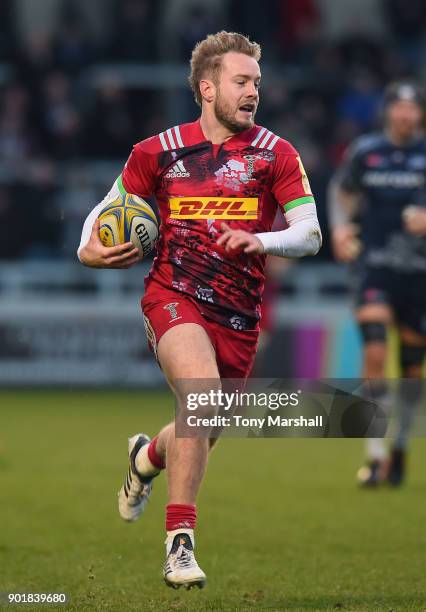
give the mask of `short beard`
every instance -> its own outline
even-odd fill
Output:
[[[236,120],[234,115],[230,112],[229,108],[226,104],[222,104],[222,98],[219,91],[218,95],[215,101],[214,108],[215,115],[218,121],[232,133],[240,133],[254,126],[254,117],[255,113],[253,113],[253,121],[240,122]]]

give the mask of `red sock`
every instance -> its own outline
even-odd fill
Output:
[[[194,529],[196,524],[196,505],[178,504],[168,504],[166,507],[166,531],[173,531],[181,528],[186,529]]]
[[[157,454],[156,449],[156,445],[158,440],[158,436],[155,436],[150,443],[147,451],[148,457],[150,461],[155,468],[161,469],[165,469],[165,464],[162,458]]]

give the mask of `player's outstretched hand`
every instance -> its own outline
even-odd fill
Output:
[[[334,257],[340,262],[346,263],[356,260],[362,249],[362,244],[357,237],[359,230],[357,225],[350,223],[334,228],[331,238]]]
[[[405,229],[411,234],[419,237],[426,236],[426,207],[416,206],[412,205],[405,208],[402,216]]]
[[[255,235],[240,229],[235,230],[231,228],[224,222],[221,225],[222,235],[218,238],[217,243],[218,246],[222,246],[226,252],[231,253],[241,251],[247,254],[264,254],[264,248],[262,242]]]
[[[100,221],[96,219],[93,226],[90,238],[87,244],[80,250],[79,255],[80,260],[84,265],[95,268],[127,269],[139,261],[139,251],[131,242],[111,247],[107,247],[103,245],[99,235]]]

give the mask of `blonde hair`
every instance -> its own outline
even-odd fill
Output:
[[[221,31],[215,34],[209,35],[203,40],[197,43],[192,53],[190,63],[191,71],[188,79],[195,98],[196,103],[201,107],[202,98],[199,86],[200,81],[207,75],[211,77],[214,82],[217,82],[218,76],[222,63],[222,58],[224,54],[231,52],[242,53],[259,61],[261,56],[261,46],[255,42],[251,42],[246,36],[233,32]]]

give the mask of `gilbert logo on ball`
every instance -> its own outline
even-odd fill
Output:
[[[99,215],[100,225],[100,239],[105,246],[109,247],[125,243],[130,241],[138,248],[141,259],[150,253],[154,246],[158,237],[158,223],[154,212],[148,203],[141,198],[133,194],[120,195],[110,202],[104,207]]]

